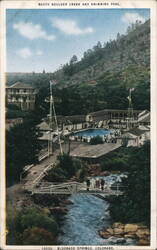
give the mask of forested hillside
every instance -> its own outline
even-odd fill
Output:
[[[101,80],[105,79],[106,72],[114,73],[120,73],[121,83],[122,85],[133,86],[137,86],[140,80],[139,74],[144,77],[149,73],[150,51],[150,41],[149,37],[150,33],[150,21],[148,21],[144,24],[141,24],[138,22],[135,24],[128,27],[126,35],[117,34],[117,39],[109,41],[103,45],[99,42],[93,48],[86,51],[81,61],[77,62],[77,58],[75,55],[71,58],[70,62],[63,66],[62,70],[57,71],[54,75],[58,79],[60,83],[70,85],[79,84],[95,84]]]
[[[62,69],[52,73],[41,73],[19,74],[8,74],[7,82],[8,86],[18,80],[31,84],[40,89],[38,101],[44,106],[45,110],[48,110],[48,106],[43,102],[49,94],[49,80],[54,78],[57,82],[57,84],[54,88],[55,101],[58,114],[67,115],[82,114],[106,108],[111,108],[124,109],[128,108],[128,99],[127,99],[129,88],[134,87],[134,92],[132,94],[134,109],[149,109],[150,101],[150,19],[143,24],[137,22],[128,27],[127,32],[124,36],[118,33],[116,39],[103,44],[103,46],[99,41],[92,49],[88,49],[81,60],[77,62],[77,56],[75,55],[72,57],[69,63],[63,65]]]

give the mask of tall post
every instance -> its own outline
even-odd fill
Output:
[[[135,88],[129,90],[129,96],[127,97],[129,101],[128,114],[127,128],[129,129],[132,128],[133,115],[133,111],[132,100],[131,94],[134,89]]]
[[[49,157],[52,152],[52,105],[53,101],[52,92],[51,83],[50,85],[50,110],[49,125],[50,131],[49,131],[48,146],[48,156],[49,154]]]
[[[62,149],[60,136],[58,126],[58,121],[57,120],[55,108],[54,101],[52,93],[52,86],[53,82],[51,80],[50,83],[50,96],[51,94],[50,99],[51,107],[50,111],[51,123],[52,125],[52,107],[53,109],[53,110],[55,121],[57,132],[59,141],[60,151],[61,155],[63,155],[63,150]],[[51,132],[51,136],[52,138],[52,134]]]

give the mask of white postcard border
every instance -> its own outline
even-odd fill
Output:
[[[151,10],[151,181],[151,246],[145,246],[147,247],[139,246],[100,246],[107,250],[111,247],[111,249],[129,249],[138,250],[142,249],[151,250],[155,250],[157,247],[156,231],[157,225],[157,216],[156,218],[157,206],[156,192],[157,186],[157,170],[156,172],[157,164],[157,97],[157,65],[156,61],[157,57],[157,16],[157,2],[154,0],[144,0],[140,1],[136,0],[124,1],[126,0],[113,1],[109,0],[105,1],[97,0],[84,1],[78,0],[57,0],[49,1],[51,0],[33,1],[29,0],[25,1],[20,0],[14,1],[10,0],[10,1],[5,0],[0,2],[0,9],[1,13],[0,20],[0,29],[1,27],[0,36],[0,44],[1,58],[0,71],[1,75],[0,96],[0,116],[1,120],[0,125],[0,133],[1,137],[0,146],[0,159],[1,167],[0,172],[1,176],[0,181],[1,197],[2,197],[0,206],[1,210],[0,209],[1,231],[0,229],[1,247],[3,249],[19,249],[21,250],[21,246],[6,246],[4,243],[6,233],[5,226],[5,194],[6,196],[5,187],[5,120],[5,84],[6,76],[5,78],[6,66],[6,38],[5,40],[6,30],[5,31],[6,24],[5,11],[7,8],[12,9],[17,9],[15,8],[24,9],[49,9],[47,8],[56,9],[86,9],[90,8],[97,9],[106,8],[104,9],[113,8],[150,8]],[[34,249],[49,250],[54,249],[59,250],[63,250],[64,246],[60,246],[59,245],[60,249],[56,246],[50,246],[50,248],[42,246],[22,246],[22,249]],[[105,3],[103,2],[109,3],[109,5],[103,6],[96,5],[96,6],[89,5],[93,2],[100,3],[100,2]],[[82,4],[78,7],[79,6],[69,5],[73,3],[80,3]],[[59,3],[68,3],[68,6],[60,6]],[[84,7],[82,3],[86,3],[85,2],[90,4]],[[91,246],[93,250],[95,250],[98,246]],[[51,6],[52,3],[59,4],[56,6]],[[119,3],[119,5],[111,5],[111,3]],[[76,246],[75,249],[79,250],[77,249],[82,246]],[[50,6],[45,5],[48,2]],[[43,3],[43,5],[39,5],[39,3]],[[70,246],[65,246],[65,249]]]

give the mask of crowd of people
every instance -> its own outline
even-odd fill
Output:
[[[87,179],[86,182],[87,191],[89,191],[91,187],[92,191],[94,189],[99,189],[103,191],[107,186],[104,179],[102,178],[100,179],[94,179],[96,180],[93,179],[89,180],[91,179]]]

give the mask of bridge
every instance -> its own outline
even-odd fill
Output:
[[[70,195],[80,193],[85,194],[98,195],[102,197],[114,195],[118,196],[123,194],[123,190],[122,192],[120,189],[125,187],[121,186],[118,184],[111,187],[109,185],[105,185],[103,190],[93,187],[89,187],[89,190],[87,190],[87,187],[85,183],[74,182],[58,183],[52,183],[48,182],[50,183],[42,183],[38,184],[32,188],[32,194],[59,194],[57,195],[63,194]],[[27,189],[26,185],[25,188],[26,189]]]

